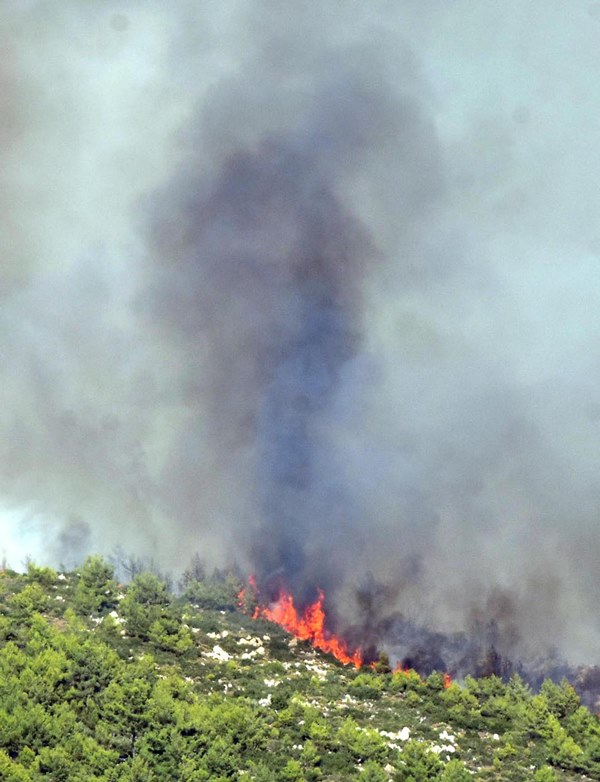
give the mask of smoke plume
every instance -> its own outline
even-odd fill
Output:
[[[235,561],[256,574],[261,591],[272,595],[284,581],[302,604],[323,588],[334,620],[366,644],[386,644],[400,660],[421,653],[460,660],[470,653],[457,633],[512,657],[562,655],[574,663],[598,663],[600,575],[598,569],[600,366],[596,356],[600,303],[596,117],[600,23],[595,3],[577,2],[566,20],[561,4],[546,0],[475,7],[466,0],[361,4],[145,2],[88,4],[6,0],[0,11],[3,264],[0,279],[2,530],[7,559],[18,567],[25,555],[71,566],[89,551],[109,552],[117,545],[181,571],[194,551],[215,566]]]

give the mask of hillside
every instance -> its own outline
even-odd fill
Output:
[[[234,577],[189,578],[182,597],[173,597],[162,580],[151,573],[139,573],[127,588],[116,584],[111,566],[94,556],[78,572],[60,573],[30,564],[26,574],[0,571],[0,779],[15,782],[50,780],[54,782],[128,782],[252,780],[267,781],[361,780],[367,782],[438,780],[457,782],[465,780],[569,780],[600,779],[600,721],[582,706],[571,685],[545,682],[539,694],[533,694],[517,676],[506,683],[495,677],[449,684],[436,672],[423,681],[413,672],[390,672],[384,659],[375,669],[354,670],[296,640],[270,621],[254,620],[236,608],[237,583]]]

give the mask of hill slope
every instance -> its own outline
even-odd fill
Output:
[[[383,661],[378,670],[346,667],[291,637],[277,626],[235,611],[235,579],[192,579],[183,598],[175,598],[159,578],[146,572],[138,575],[127,589],[116,585],[110,565],[93,556],[78,573],[63,574],[30,565],[27,573],[0,572],[0,779],[18,782],[32,780],[118,782],[177,780],[192,782],[230,780],[359,780],[371,782],[390,780],[565,780],[600,779],[600,721],[583,707],[571,685],[546,682],[536,696],[516,677],[505,683],[493,677],[449,685],[439,673],[423,681],[413,672],[390,673]]]

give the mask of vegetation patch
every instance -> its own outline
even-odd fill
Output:
[[[141,571],[126,588],[116,582],[112,567],[100,557],[89,557],[78,572],[62,574],[30,563],[26,574],[0,571],[0,779],[10,782],[131,782],[252,780],[398,782],[489,780],[502,782],[600,779],[600,722],[583,706],[570,684],[546,681],[535,694],[515,675],[507,683],[494,676],[449,684],[438,672],[423,680],[413,671],[391,672],[385,659],[372,668],[345,667],[264,620],[254,621],[236,608],[240,581],[232,574],[206,574],[200,570],[188,576],[178,597],[158,575]]]

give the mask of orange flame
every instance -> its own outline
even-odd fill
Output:
[[[295,606],[293,596],[286,590],[282,588],[276,601],[268,606],[256,606],[252,615],[253,619],[264,618],[279,625],[300,640],[307,640],[316,648],[330,654],[344,664],[353,664],[358,670],[364,663],[364,658],[360,650],[350,650],[344,640],[325,630],[326,618],[324,607],[325,594],[319,589],[317,599],[300,614]],[[399,661],[393,673],[401,673],[409,677],[419,677],[414,670],[403,667]],[[257,597],[258,589],[255,577],[251,575],[247,581],[253,596]],[[243,610],[245,602],[246,590],[244,586],[238,594],[238,604]],[[452,683],[451,675],[444,673],[444,688],[450,687]]]
[[[332,655],[339,661],[345,664],[352,664],[359,669],[363,663],[363,656],[359,650],[351,651],[343,640],[335,635],[325,630],[326,616],[324,609],[324,591],[319,590],[317,600],[306,608],[300,615],[294,604],[293,596],[282,588],[277,600],[269,606],[257,607],[252,618],[263,618],[278,624],[297,638],[301,640],[308,640],[314,647]],[[251,580],[250,585],[255,588]]]

